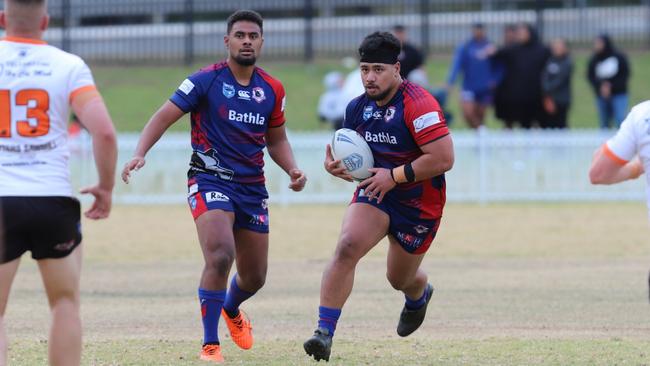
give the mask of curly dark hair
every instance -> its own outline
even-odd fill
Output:
[[[263,33],[263,20],[262,16],[258,13],[252,10],[239,10],[227,17],[227,33],[229,34],[231,31],[233,26],[236,22],[243,21],[249,21],[257,24],[260,28],[260,33]]]
[[[377,31],[365,37],[358,50],[361,57],[365,54],[374,54],[379,52],[383,53],[387,53],[393,56],[397,59],[397,57],[401,51],[401,43],[392,33],[386,32],[381,32]]]

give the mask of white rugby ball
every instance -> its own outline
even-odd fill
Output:
[[[359,180],[364,180],[372,175],[367,169],[374,167],[374,158],[371,150],[364,138],[359,133],[354,130],[346,128],[338,129],[334,134],[331,146],[333,155],[335,160],[341,160],[341,164],[354,179]]]

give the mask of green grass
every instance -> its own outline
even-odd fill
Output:
[[[123,66],[119,67],[99,66],[93,68],[97,83],[106,100],[118,130],[123,131],[140,131],[151,115],[173,92],[185,77],[204,65],[196,65],[191,67],[181,66]],[[328,71],[335,70],[345,71],[338,61],[318,61],[312,64],[262,61],[260,65],[283,82],[287,93],[287,110],[288,128],[309,131],[327,128],[318,121],[316,113],[318,98],[323,91],[322,78]],[[575,70],[573,78],[573,94],[574,100],[569,119],[569,125],[573,128],[594,128],[598,126],[597,115],[593,99],[593,94],[585,78],[588,54],[575,54]],[[635,53],[630,55],[632,67],[632,76],[630,84],[631,105],[647,99],[650,94],[650,53]],[[442,85],[445,79],[449,63],[449,57],[433,55],[427,64],[430,81],[434,85]],[[449,99],[446,106],[455,116],[454,129],[465,128],[459,109],[457,88]],[[188,130],[188,119],[184,118],[171,128],[178,131]],[[502,125],[489,114],[488,127],[498,128]]]
[[[650,341],[613,339],[591,341],[581,340],[524,340],[508,338],[491,338],[484,340],[453,341],[449,340],[428,341],[424,339],[414,341],[401,339],[376,341],[350,340],[337,344],[336,352],[326,365],[380,365],[384,366],[421,365],[629,365],[650,365]],[[196,342],[160,340],[127,340],[85,343],[82,364],[91,365],[206,365],[196,358]],[[269,341],[257,345],[249,352],[241,351],[230,345],[224,346],[228,365],[273,365],[278,366],[323,364],[311,361],[302,351],[300,342],[286,341]],[[10,347],[10,352],[17,347],[25,352],[10,357],[9,364],[24,365],[46,364],[46,342],[21,342]]]
[[[649,254],[646,210],[642,203],[616,203],[608,204],[540,204],[448,205],[439,234],[421,265],[436,288],[424,325],[407,339],[396,336],[395,327],[404,296],[391,288],[385,277],[387,246],[382,242],[361,261],[356,269],[355,285],[338,325],[330,365],[650,365],[650,312],[648,308],[647,270]],[[186,206],[116,206],[109,220],[93,222],[84,219],[84,262],[81,289],[84,342],[83,365],[202,365],[197,359],[202,333],[196,289],[203,264],[193,221]],[[272,206],[268,278],[263,289],[243,305],[253,322],[256,342],[251,351],[240,351],[232,342],[222,321],[219,329],[225,357],[229,365],[321,365],[305,356],[301,343],[312,333],[316,320],[321,274],[334,249],[345,205],[304,205],[292,207]],[[49,315],[40,277],[33,261],[25,257],[15,281],[4,321],[9,339],[9,365],[45,365]]]

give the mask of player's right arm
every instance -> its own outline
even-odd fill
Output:
[[[622,162],[617,159],[615,160],[610,156],[611,152],[606,150],[606,146],[604,146],[596,151],[589,174],[591,183],[596,185],[601,184],[608,185],[638,178],[644,171],[643,165],[638,157],[628,162]]]
[[[145,164],[145,155],[169,127],[181,118],[185,113],[175,104],[170,101],[166,101],[152,117],[145,126],[139,140],[132,159],[125,164],[121,176],[123,181],[128,184],[131,171],[141,169]]]
[[[202,83],[207,75],[209,78],[211,74],[203,71],[200,71],[184,80],[171,97],[159,109],[151,118],[145,126],[143,130],[135,150],[133,158],[125,164],[121,176],[123,181],[128,184],[131,171],[141,169],[145,164],[145,155],[160,138],[167,129],[185,114],[198,108],[199,103],[204,94]]]
[[[324,165],[325,170],[332,175],[350,182],[353,182],[353,177],[347,173],[347,169],[341,165],[341,160],[334,159],[332,152],[331,144],[327,144],[326,147]],[[348,104],[345,111],[343,124],[343,128],[347,128],[354,129],[354,115],[353,111],[356,106],[358,98],[355,98]]]
[[[327,172],[334,176],[345,180],[350,182],[354,182],[352,176],[348,174],[346,168],[341,165],[341,160],[335,160],[332,153],[330,144],[326,144],[326,155],[324,163],[324,166]]]

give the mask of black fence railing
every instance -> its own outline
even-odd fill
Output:
[[[265,17],[265,44],[263,52],[266,58],[312,61],[316,59],[353,55],[361,39],[374,30],[389,29],[397,23],[407,27],[411,40],[427,52],[448,52],[459,42],[468,37],[470,25],[475,22],[485,23],[489,37],[499,42],[504,26],[510,23],[527,22],[536,26],[544,39],[561,36],[576,45],[589,45],[594,36],[607,31],[614,40],[629,48],[650,48],[650,0],[356,0],[223,0],[49,0],[51,27],[45,37],[50,43],[95,62],[193,62],[198,58],[224,57],[223,36],[226,28],[225,19],[235,10],[245,8],[258,10]]]

